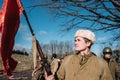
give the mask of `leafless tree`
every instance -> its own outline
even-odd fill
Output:
[[[46,56],[49,52],[49,45],[47,44],[42,44],[42,49],[45,55],[46,53]]]
[[[49,50],[51,51],[51,55],[52,54],[57,52],[57,43],[58,45],[57,40],[51,40],[49,44]]]
[[[60,54],[62,54],[64,51],[64,43],[65,42],[61,41],[58,43],[57,50],[59,53]]]
[[[120,45],[118,44],[113,51],[112,57],[113,55],[113,57],[116,61],[117,62],[120,64]]]
[[[50,9],[53,15],[59,18],[66,18],[62,26],[65,26],[61,29],[68,31],[72,29],[79,28],[85,28],[90,29],[94,31],[98,31],[102,30],[115,32],[115,33],[112,39],[115,40],[120,40],[120,9],[120,0],[47,0],[39,1],[36,0],[37,4],[29,7],[34,8],[43,6]]]
[[[62,41],[52,40],[47,44],[42,44],[42,49],[44,54],[49,55],[47,54],[52,55],[54,53],[55,53],[61,56],[64,54],[68,53],[69,54],[73,52],[73,45],[71,41]]]
[[[64,48],[64,52],[67,53],[71,53],[73,50],[73,46],[72,41],[65,41],[65,43],[63,44],[65,44]]]

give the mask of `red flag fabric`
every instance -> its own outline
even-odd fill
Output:
[[[0,47],[2,62],[4,73],[5,74],[9,76],[11,76],[13,71],[16,67],[18,62],[11,57],[12,53],[12,51],[14,44],[14,39],[19,27],[20,19],[20,14],[21,14],[23,10],[22,6],[20,2],[20,0],[4,0],[2,8],[0,12],[0,29],[2,36],[1,35]]]

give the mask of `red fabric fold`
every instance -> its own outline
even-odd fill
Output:
[[[2,62],[3,67],[4,71],[4,74],[7,74],[8,76],[12,75],[12,71],[16,68],[18,62],[11,57],[12,55],[12,50],[14,46],[14,39],[19,27],[20,19],[20,14],[21,14],[23,9],[21,4],[20,1],[21,0],[4,0],[2,8],[0,12],[0,29],[2,36],[1,35],[1,39],[0,43],[1,41],[0,47]]]

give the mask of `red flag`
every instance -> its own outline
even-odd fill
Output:
[[[0,54],[1,52],[2,63],[4,71],[4,74],[8,74],[6,75],[10,76],[12,75],[12,71],[16,68],[18,62],[11,57],[12,53],[12,51],[14,44],[14,39],[19,27],[20,19],[20,14],[21,14],[23,9],[21,4],[20,1],[21,0],[4,0],[2,8],[0,12],[0,30],[2,34],[1,38],[1,42],[0,47],[1,47],[0,52],[1,50]]]

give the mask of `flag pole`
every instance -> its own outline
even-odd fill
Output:
[[[36,42],[36,38],[33,30],[29,21],[26,11],[25,10],[23,6],[23,15],[24,15],[29,28],[32,36],[32,50],[33,58],[34,70],[37,66],[37,53]],[[22,2],[21,3],[22,5]]]
[[[28,26],[32,35],[32,48],[33,58],[34,70],[37,66],[37,52],[36,43],[36,39],[35,35],[31,26],[26,12],[24,8],[23,13],[24,15],[28,24]]]
[[[33,37],[33,47],[32,45],[33,52],[33,56],[34,68],[35,72],[33,72],[33,75],[36,75],[36,71],[37,69],[41,70],[38,72],[42,72],[38,74],[40,74],[39,78],[41,79],[43,74],[44,74],[44,69],[47,73],[47,75],[51,75],[52,73],[50,67],[49,61],[48,61],[43,53],[42,49],[38,41],[35,37],[35,35],[31,26],[27,15],[25,10],[24,8],[23,13],[29,26],[30,31]],[[37,55],[36,56],[37,52],[39,53],[39,57],[41,60],[41,65],[40,63],[41,66],[37,68],[37,59],[36,61]]]

